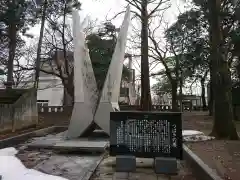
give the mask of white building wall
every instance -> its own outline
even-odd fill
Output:
[[[48,106],[62,106],[63,104],[63,99],[64,91],[62,83],[60,79],[59,78],[52,75],[47,75],[49,76],[40,77],[39,80],[37,95],[37,100],[40,101],[48,101]],[[19,84],[18,88],[29,88],[33,87],[34,82],[33,81],[32,79],[28,81],[24,81]],[[4,86],[3,87],[4,89]]]
[[[39,81],[39,89],[37,95],[37,100],[48,100],[48,106],[62,106],[63,104],[63,98],[64,92],[62,83],[60,79],[56,77],[52,76],[50,77],[41,77]]]

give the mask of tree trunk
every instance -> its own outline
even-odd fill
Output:
[[[183,96],[182,89],[183,85],[183,81],[182,77],[183,79],[182,74],[181,72],[180,82],[179,93],[179,99],[180,107],[180,111],[183,112],[183,103],[182,105],[183,101]]]
[[[7,82],[6,87],[7,89],[11,89],[13,84],[13,76],[14,62],[16,47],[16,37],[17,33],[16,26],[15,22],[12,22],[9,26],[9,54],[7,67],[8,69],[7,78]]]
[[[141,16],[141,21],[142,25],[141,34],[141,109],[146,111],[150,111],[151,109],[151,97],[150,90],[149,71],[148,50],[148,14],[147,9],[148,1],[146,0],[142,0],[141,9],[142,7]]]
[[[222,139],[229,139],[234,140],[238,139],[238,135],[236,129],[233,119],[232,101],[231,92],[231,76],[227,61],[224,60],[222,54],[221,49],[222,37],[220,25],[220,0],[212,0],[208,2],[210,6],[209,8],[210,12],[210,27],[212,34],[212,39],[211,43],[212,55],[213,59],[212,63],[214,90],[214,122],[213,129],[211,134],[217,138]]]
[[[176,80],[172,80],[171,84],[172,86],[172,93],[171,91],[172,99],[172,111],[174,112],[178,111],[177,95],[177,84]]]
[[[210,95],[208,103],[209,112],[209,116],[213,116],[214,114],[214,93],[213,91],[214,87],[213,78],[214,80],[213,75],[213,65],[214,57],[213,48],[210,48],[210,53],[209,66],[210,76],[209,97]],[[211,46],[213,38],[213,33],[211,28],[209,28],[209,43]],[[211,20],[210,18],[212,17],[209,17],[208,20],[209,24],[211,24]]]
[[[67,57],[67,47],[65,35],[66,22],[67,10],[67,2],[65,2],[64,11],[63,18],[62,33],[62,39],[63,51],[65,67],[65,71],[64,74],[65,72],[68,77],[70,75],[69,68],[69,59]]]
[[[201,92],[202,106],[203,110],[206,110],[207,106],[206,104],[205,91],[205,77],[201,78]]]
[[[64,102],[65,106],[66,104],[70,105],[69,104],[73,105],[74,103],[75,98],[74,91],[74,83],[73,76],[72,73],[69,77],[68,75],[68,79],[63,79],[62,82],[64,87],[65,95],[67,94],[66,98],[65,96],[64,98]]]
[[[66,89],[65,87],[64,90],[63,103],[62,102],[63,106],[72,106],[73,104],[73,97],[70,95],[69,94],[67,90]]]
[[[210,94],[209,92],[210,95],[208,104],[209,112],[209,116],[213,116],[213,106],[214,102],[213,95],[213,84],[212,86],[213,83],[211,81],[213,80],[210,80],[210,87],[209,86],[210,90]]]
[[[47,5],[47,0],[45,0],[43,6],[42,10],[43,12],[42,11],[41,25],[39,39],[37,50],[36,67],[35,77],[34,88],[38,89],[39,79],[40,68],[41,54],[42,41],[43,39],[44,29],[46,17],[46,13]]]

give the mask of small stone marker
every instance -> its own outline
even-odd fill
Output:
[[[177,164],[177,160],[174,158],[170,158],[156,157],[154,161],[154,169],[156,174],[161,174],[176,175],[178,171]]]
[[[116,156],[116,171],[119,172],[135,172],[136,170],[136,158],[135,156],[127,155],[118,155],[120,156]]]

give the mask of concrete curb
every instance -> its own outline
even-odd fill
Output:
[[[202,180],[223,180],[220,176],[216,175],[218,174],[206,164],[194,153],[185,145],[183,145],[183,158],[190,167],[193,172],[193,175],[197,178],[195,179]]]
[[[27,140],[33,137],[46,135],[46,134],[54,132],[61,132],[67,129],[65,126],[51,126],[51,127],[40,129],[35,131],[29,132],[12,137],[1,140],[0,141],[0,149],[3,148],[5,148],[11,146],[16,146],[18,144],[22,143]]]

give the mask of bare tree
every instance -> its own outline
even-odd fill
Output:
[[[28,59],[27,55],[29,54],[29,47],[24,46],[22,47],[17,47],[14,59],[12,80],[13,80],[12,84],[14,88],[18,88],[23,86],[23,82],[26,81],[26,84],[30,85],[27,82],[32,74],[32,71],[28,71],[30,70],[26,68],[27,66],[31,66],[32,60],[29,64],[27,61],[24,60]],[[1,74],[0,82],[1,84],[5,84],[6,83],[7,69],[8,58],[3,58],[0,62],[1,71],[0,76]],[[25,67],[25,68],[23,71],[22,67]]]
[[[38,89],[39,77],[40,68],[41,52],[43,38],[44,32],[45,23],[46,19],[47,8],[48,4],[48,0],[44,0],[43,4],[41,5],[40,6],[42,12],[41,15],[41,25],[39,38],[37,50],[36,67],[35,79],[34,86],[37,90]]]
[[[140,20],[141,24],[141,77],[141,108],[144,110],[151,110],[151,96],[150,90],[149,69],[149,50],[148,45],[149,47],[148,38],[148,28],[150,23],[151,23],[150,19],[169,7],[169,0],[124,0],[128,3],[134,8],[131,12],[135,15],[133,16],[136,17]]]
[[[149,28],[149,37],[151,41],[151,46],[149,46],[150,54],[149,56],[162,64],[165,70],[161,70],[157,73],[152,75],[166,75],[171,85],[172,107],[172,111],[178,111],[178,100],[177,91],[179,87],[180,106],[182,99],[182,90],[184,83],[184,71],[182,68],[182,62],[186,56],[184,55],[186,48],[186,40],[189,34],[182,29],[183,28],[178,27],[178,24],[174,24],[170,27],[168,27],[168,23],[161,21],[163,23],[153,28]],[[167,24],[165,28],[161,29],[164,23]],[[166,34],[162,37],[158,34]],[[167,57],[167,54],[171,56]],[[179,31],[184,31],[180,33]],[[175,39],[176,35],[178,37]],[[161,32],[163,33],[158,33]]]

